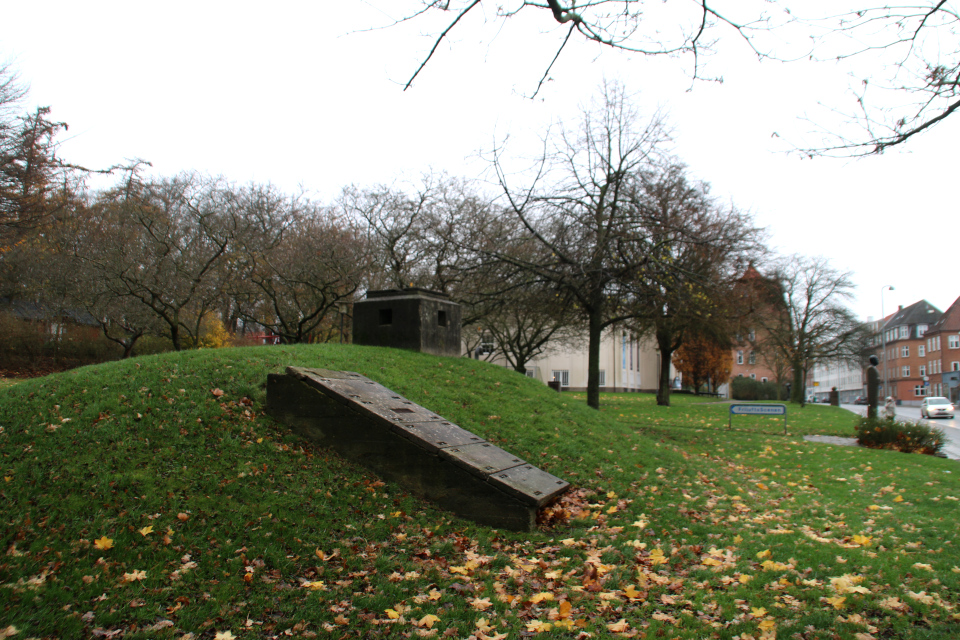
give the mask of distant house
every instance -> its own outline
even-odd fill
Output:
[[[38,334],[45,336],[48,341],[58,341],[66,339],[82,340],[87,339],[96,339],[100,333],[100,323],[95,317],[85,311],[73,309],[62,309],[43,303],[5,298],[0,298],[0,313],[35,328]]]

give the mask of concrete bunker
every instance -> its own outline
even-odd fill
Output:
[[[411,288],[400,290],[369,291],[364,301],[355,302],[353,310],[353,343],[358,344],[401,348],[438,355],[457,357],[461,355],[461,310],[458,304],[451,301],[446,294],[420,289]]]

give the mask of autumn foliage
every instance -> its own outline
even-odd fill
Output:
[[[732,352],[718,341],[701,335],[693,335],[686,339],[674,355],[673,361],[674,365],[683,375],[695,392],[699,393],[705,387],[715,390],[718,385],[724,383],[729,377],[732,367]]]

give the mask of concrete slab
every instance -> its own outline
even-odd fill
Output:
[[[289,367],[285,375],[270,374],[267,386],[267,411],[274,417],[287,424],[297,433],[323,446],[330,446],[346,457],[459,515],[490,526],[529,531],[534,527],[538,510],[553,501],[569,488],[569,483],[536,467],[358,373]]]

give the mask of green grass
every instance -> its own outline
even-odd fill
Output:
[[[474,361],[355,346],[323,345],[196,351],[89,367],[0,388],[0,496],[3,500],[0,557],[0,637],[225,638],[309,637],[574,638],[583,633],[653,638],[953,638],[960,635],[960,556],[956,539],[960,468],[954,460],[805,442],[804,433],[851,435],[854,415],[827,407],[788,408],[789,435],[778,421],[738,417],[728,431],[727,405],[674,395],[672,408],[657,408],[651,395],[604,395],[602,412],[592,411],[574,394],[558,394],[516,373]],[[266,375],[292,365],[358,371],[574,484],[561,506],[570,519],[532,533],[496,531],[457,518],[296,437],[264,414]]]

